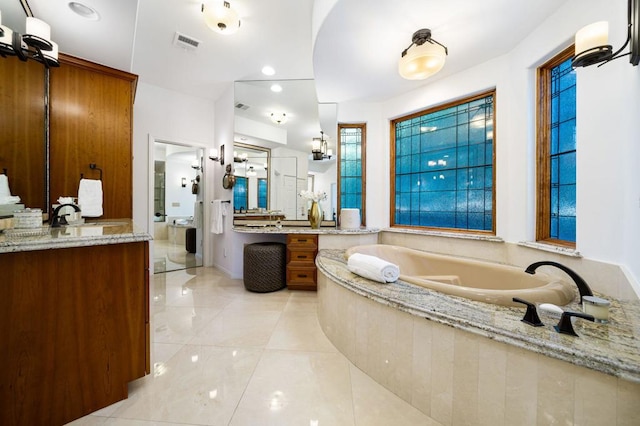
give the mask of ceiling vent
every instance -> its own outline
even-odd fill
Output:
[[[249,106],[245,104],[239,103],[239,102],[235,104],[235,108],[243,110],[245,110],[249,109]]]
[[[179,47],[189,50],[196,50],[201,42],[198,40],[188,36],[177,31],[174,36],[173,44]]]

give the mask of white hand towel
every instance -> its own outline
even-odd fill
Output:
[[[223,224],[223,214],[224,206],[221,200],[213,200],[211,206],[211,228],[210,232],[214,234],[222,234],[224,229]]]
[[[8,178],[5,174],[0,174],[0,205],[4,205],[15,204],[20,203],[20,196],[12,196],[9,186]]]
[[[102,180],[85,179],[81,179],[80,182],[78,192],[78,204],[81,210],[83,217],[98,217],[103,215],[103,199]]]
[[[399,278],[400,271],[398,266],[377,257],[358,253],[349,256],[347,265],[349,270],[354,273],[368,279],[383,283],[394,282]]]
[[[11,195],[7,176],[3,174],[0,174],[0,197],[10,197]]]

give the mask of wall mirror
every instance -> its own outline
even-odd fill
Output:
[[[237,81],[234,86],[235,115],[234,151],[240,156],[245,153],[247,161],[234,163],[234,175],[238,178],[247,178],[246,196],[245,209],[254,206],[268,210],[279,210],[288,219],[306,220],[308,205],[298,194],[302,190],[310,189],[327,192],[327,199],[321,203],[326,219],[331,219],[336,209],[337,155],[336,140],[337,126],[335,105],[318,104],[314,80],[303,79],[299,80]],[[323,137],[330,155],[326,152],[318,159],[314,160],[312,155],[313,141]],[[236,187],[239,195],[242,187],[238,188],[238,179],[234,188],[234,208],[237,212],[241,204],[236,203]],[[263,160],[266,151],[268,161]],[[266,198],[258,199],[266,192]]]
[[[21,198],[20,203],[32,208],[41,208],[47,212],[48,187],[46,127],[46,70],[43,65],[35,61],[22,62],[15,57],[0,58],[0,133],[0,174],[6,169],[11,194]],[[2,7],[2,24],[17,32],[24,33],[26,25],[26,15],[19,0],[5,2]]]

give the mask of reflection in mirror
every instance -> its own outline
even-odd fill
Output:
[[[311,189],[327,193],[327,199],[320,204],[327,220],[332,218],[336,210],[336,184],[337,178],[336,155],[326,156],[319,160],[312,160],[312,139],[321,137],[322,130],[329,149],[336,153],[336,140],[337,126],[335,105],[318,104],[314,80],[279,80],[275,81],[240,81],[235,83],[235,121],[234,150],[241,154],[247,147],[255,149],[270,149],[270,158],[265,175],[267,190],[267,210],[277,210],[286,215],[286,219],[307,220],[308,203],[298,196],[301,190]],[[243,205],[249,208],[261,208],[259,201],[258,177],[264,167],[260,159],[253,163],[238,167],[239,163],[235,163],[235,176],[246,177],[247,171],[257,173],[256,177],[248,177],[245,198],[233,201],[236,210]],[[247,157],[257,157],[249,151]],[[280,91],[271,90],[276,85]]]
[[[233,172],[236,179],[236,183],[233,188],[234,204],[235,211],[245,211],[250,210],[263,212],[270,209],[268,180],[269,181],[268,171],[270,159],[270,150],[266,148],[254,147],[242,144],[235,144],[234,149],[234,157]]]
[[[23,62],[14,57],[0,58],[0,116],[2,120],[0,127],[0,174],[5,168],[11,194],[20,197],[20,203],[27,207],[40,208],[47,212],[47,181],[45,115],[46,110],[45,99],[45,84],[46,68],[41,64],[34,61]],[[15,31],[23,33],[25,28],[26,15],[19,0],[4,2],[2,8],[2,24]]]

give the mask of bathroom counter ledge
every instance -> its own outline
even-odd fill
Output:
[[[411,314],[537,353],[598,371],[640,384],[640,301],[619,301],[606,297],[612,301],[609,324],[599,324],[577,319],[574,325],[578,338],[557,333],[553,328],[557,321],[541,314],[545,327],[533,327],[521,322],[525,309],[498,306],[447,295],[410,284],[399,280],[393,283],[383,284],[368,280],[351,273],[346,267],[343,250],[320,250],[316,260],[318,270],[334,282],[364,297]],[[581,311],[580,306],[575,302],[564,310]]]
[[[147,233],[138,229],[131,219],[106,219],[104,220],[91,220],[92,225],[63,227],[57,228],[43,229],[43,235],[23,237],[12,237],[0,232],[0,254],[5,253],[55,249],[125,243],[147,241],[153,238]]]
[[[343,229],[331,227],[322,227],[318,229],[313,229],[309,227],[291,227],[285,226],[278,228],[271,226],[234,226],[233,231],[241,233],[262,234],[308,234],[331,235],[351,235],[374,234],[379,232],[380,230],[376,228]]]

